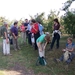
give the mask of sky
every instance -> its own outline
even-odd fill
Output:
[[[38,13],[45,12],[46,17],[49,13],[51,9],[52,10],[57,10],[57,11],[61,9],[63,5],[63,3],[64,3],[68,0],[0,0],[0,16],[2,16],[10,20],[17,19],[15,20],[19,20],[21,18],[25,19],[26,18],[30,19],[28,18],[30,18],[29,15],[33,16],[37,14]],[[74,7],[75,3],[71,5],[73,6],[71,7]],[[62,14],[63,14],[62,10],[61,13]]]

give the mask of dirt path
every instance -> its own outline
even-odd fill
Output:
[[[31,70],[29,70],[23,66],[18,63],[15,63],[15,65],[13,67],[9,68],[9,70],[4,71],[4,75],[35,75],[33,71]]]

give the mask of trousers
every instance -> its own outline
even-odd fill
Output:
[[[10,43],[7,43],[5,38],[4,40],[3,38],[3,54],[6,55],[10,54]],[[9,40],[9,39],[8,38],[8,40]]]
[[[38,47],[39,56],[40,57],[45,57],[45,53],[44,46],[46,44],[42,43],[40,47]],[[37,42],[37,47],[38,45],[38,44]],[[41,51],[41,49],[42,49],[42,50]]]

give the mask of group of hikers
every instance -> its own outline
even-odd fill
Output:
[[[22,42],[25,46],[27,44],[26,40],[28,39],[28,44],[32,45],[34,49],[34,50],[38,50],[39,57],[38,57],[36,65],[45,65],[47,64],[45,58],[45,51],[47,44],[51,42],[50,47],[48,51],[52,51],[53,49],[54,44],[56,41],[56,49],[59,49],[59,43],[61,35],[61,33],[59,29],[60,29],[60,24],[57,18],[56,18],[52,21],[54,21],[54,24],[52,28],[53,28],[52,38],[52,42],[51,40],[49,32],[44,32],[44,28],[40,21],[37,21],[33,19],[29,21],[27,20],[29,19],[25,19],[25,23],[24,20],[21,25],[18,27],[18,21],[16,21],[11,25],[9,31],[8,28],[8,23],[6,22],[4,22],[4,26],[3,24],[1,31],[3,38],[3,54],[6,55],[12,55],[10,52],[10,44],[12,44],[15,51],[20,50],[21,50],[20,46],[18,42],[19,35],[19,31],[20,31],[21,39],[21,44]],[[75,56],[74,50],[75,46],[75,45],[72,40],[73,39],[69,37],[67,40],[66,48],[61,51],[63,51],[63,55],[58,59],[55,58],[54,61],[57,62],[64,61],[68,64],[70,63]]]

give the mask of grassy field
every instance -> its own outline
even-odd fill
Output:
[[[1,44],[2,42],[0,38],[0,75],[75,75],[75,58],[66,70],[66,67],[65,69],[66,63],[62,62],[61,62],[57,64],[52,60],[55,58],[59,58],[61,56],[62,52],[61,50],[64,48],[65,48],[66,41],[66,37],[62,37],[64,38],[61,38],[60,43],[60,48],[58,50],[54,47],[53,51],[48,51],[49,45],[47,46],[46,50],[46,54],[47,66],[37,66],[35,65],[38,55],[38,51],[36,51],[31,47],[33,46],[27,45],[26,46],[24,45],[21,46],[21,50],[17,51],[14,51],[11,47],[11,52],[12,56],[3,56],[2,53],[2,44]],[[74,41],[75,43],[75,40]]]

